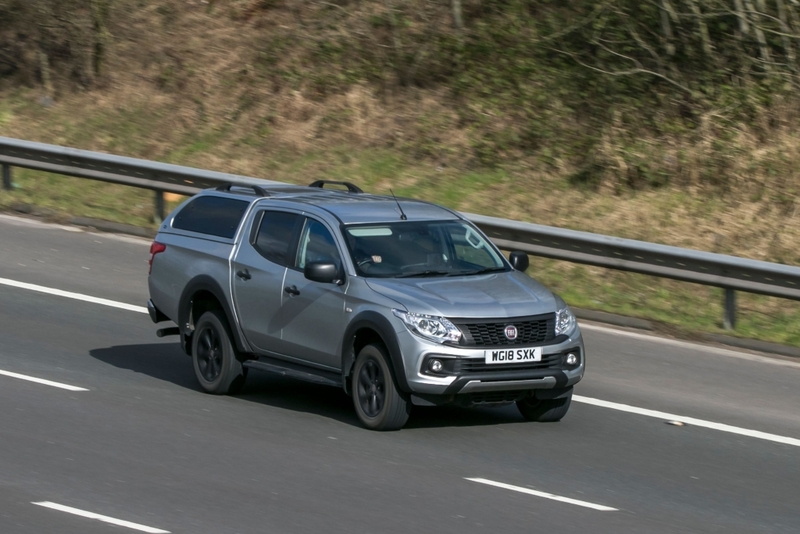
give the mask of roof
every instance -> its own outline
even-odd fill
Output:
[[[316,206],[329,212],[346,224],[387,222],[402,219],[398,203],[409,221],[430,220],[455,220],[460,218],[456,213],[444,207],[420,200],[350,192],[342,190],[288,185],[284,186],[262,188],[267,194],[266,198],[290,203],[296,203]],[[233,188],[224,194],[253,201],[254,195]],[[256,199],[265,199],[257,193]]]

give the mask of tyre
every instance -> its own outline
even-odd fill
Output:
[[[219,395],[236,393],[244,385],[246,373],[237,357],[237,351],[232,343],[231,336],[224,313],[219,310],[211,310],[202,314],[195,326],[195,330],[192,339],[192,355],[194,371],[200,385],[206,392]]]
[[[532,395],[516,402],[516,404],[523,417],[529,421],[546,422],[556,422],[561,420],[567,413],[571,404],[572,394],[572,390],[568,394],[560,398],[552,399],[538,399]]]
[[[351,387],[355,410],[361,422],[368,428],[374,430],[396,430],[402,428],[408,420],[411,408],[411,402],[397,387],[389,366],[389,359],[384,346],[379,344],[368,344],[359,353],[355,363]]]

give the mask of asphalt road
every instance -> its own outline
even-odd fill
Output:
[[[585,402],[575,402],[566,419],[556,424],[525,423],[513,407],[495,409],[415,408],[406,429],[380,434],[360,428],[349,399],[339,390],[252,371],[243,393],[231,398],[200,393],[190,363],[173,338],[158,339],[146,314],[7,285],[12,280],[143,306],[146,299],[148,241],[82,231],[0,216],[0,532],[4,534],[151,532],[206,534],[248,533],[567,532],[619,533],[730,532],[800,533],[800,390],[800,362],[657,338],[584,324],[588,355],[587,378],[575,389]],[[736,427],[735,434],[699,424],[676,426],[644,409]],[[580,501],[566,502],[469,480],[476,478]],[[38,505],[45,502],[104,516],[104,521]],[[86,389],[73,391],[12,376],[8,372]],[[639,413],[589,404],[596,400],[627,405]],[[610,506],[614,511],[600,511],[588,505]]]

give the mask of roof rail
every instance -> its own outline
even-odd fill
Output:
[[[220,185],[215,189],[218,191],[229,191],[230,193],[232,187],[251,188],[255,194],[264,197],[268,197],[272,195],[261,187],[256,185],[241,185],[229,183],[224,184]]]
[[[307,186],[322,189],[326,184],[337,185],[341,185],[346,187],[348,192],[357,194],[364,193],[362,189],[355,185],[349,182],[344,181],[322,180],[317,180]]]

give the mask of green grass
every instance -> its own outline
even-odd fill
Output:
[[[0,135],[14,135],[21,118],[52,126],[44,140],[68,146],[100,146],[106,151],[204,168],[211,160],[219,171],[236,172],[236,161],[250,161],[251,174],[269,179],[304,184],[321,178],[354,182],[367,191],[429,200],[459,210],[606,233],[625,237],[697,247],[698,241],[685,233],[686,219],[710,222],[712,227],[726,210],[726,203],[719,198],[666,189],[645,194],[628,191],[609,195],[570,185],[567,179],[532,174],[529,170],[501,167],[464,170],[411,157],[396,149],[343,146],[299,152],[270,145],[270,125],[261,121],[259,128],[239,131],[225,124],[210,125],[179,135],[164,126],[170,122],[168,110],[133,106],[88,114],[58,113],[12,93],[0,101]],[[722,329],[722,293],[720,289],[532,257],[529,273],[560,294],[573,306],[654,320],[671,332],[688,337],[705,332],[728,334],[800,346],[800,303],[739,293],[739,316],[735,333]],[[152,191],[14,168],[13,173],[14,191],[0,191],[0,209],[11,212],[16,204],[28,204],[49,210],[51,220],[66,221],[71,216],[82,216],[155,228]],[[628,209],[627,218],[613,218]],[[669,240],[663,239],[665,232],[673,232]],[[739,243],[730,244],[736,252]]]
[[[558,293],[572,306],[597,310],[656,321],[666,330],[679,335],[691,337],[699,333],[715,333],[800,346],[800,303],[789,300],[737,292],[737,324],[734,332],[725,330],[722,323],[724,291],[719,288],[576,264],[541,258],[531,258],[531,266],[527,273]]]
[[[653,320],[671,333],[690,338],[700,333],[719,333],[800,346],[800,304],[792,301],[738,293],[738,323],[735,331],[729,332],[722,328],[723,293],[721,289],[612,270],[532,257],[528,273],[561,295],[573,306]],[[265,166],[272,168],[269,178],[304,183],[321,178],[353,181],[369,191],[386,193],[391,186],[397,195],[428,199],[458,209],[463,209],[466,199],[481,197],[482,212],[491,213],[491,206],[502,205],[502,198],[484,198],[493,187],[514,180],[506,172],[498,170],[466,173],[460,180],[447,180],[448,170],[416,166],[390,152],[382,150],[351,151],[342,148],[329,152],[314,152],[294,157],[285,152]],[[67,216],[84,216],[153,228],[153,193],[146,190],[19,169],[14,169],[13,180],[15,187],[11,192],[0,191],[0,207],[9,210],[14,204],[25,203],[52,210],[54,220],[66,220]],[[190,139],[186,146],[172,152],[176,160],[184,159],[210,142],[208,138]],[[672,196],[661,200],[668,205],[691,200]]]
[[[154,217],[154,195],[152,191],[119,185],[68,177],[23,169],[14,168],[12,176],[13,191],[0,191],[0,209],[11,211],[24,204],[35,206],[49,213],[49,218],[56,221],[66,221],[72,216],[80,216],[130,224],[142,227],[155,228]],[[177,203],[167,203],[167,209],[173,209]]]

